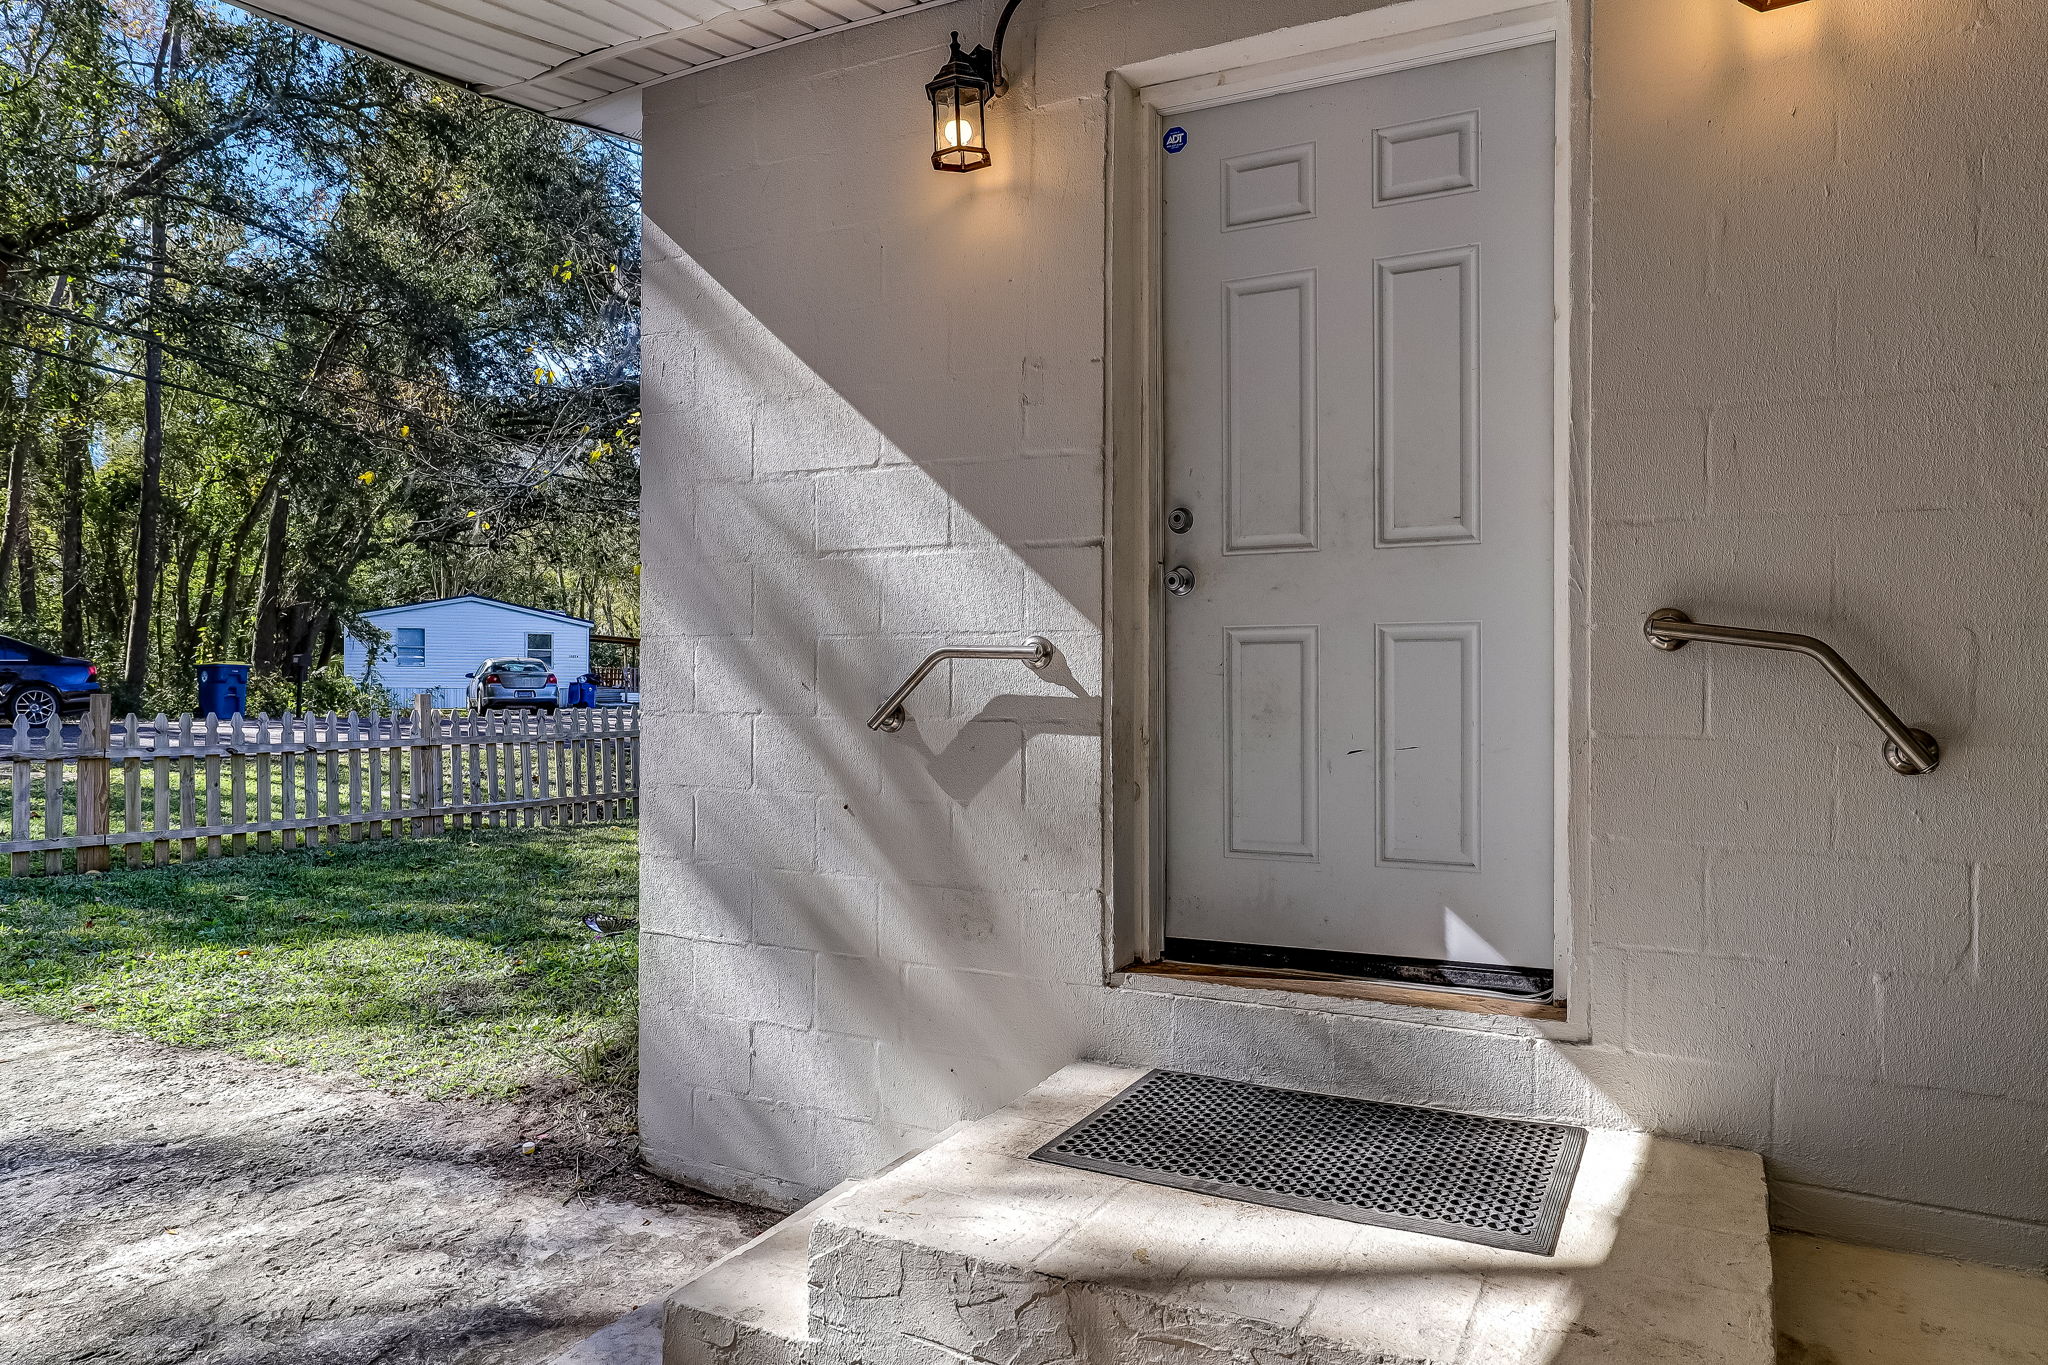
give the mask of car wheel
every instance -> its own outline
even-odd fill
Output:
[[[9,701],[8,712],[15,725],[39,729],[58,723],[61,717],[61,700],[57,693],[46,687],[33,684],[16,689]]]

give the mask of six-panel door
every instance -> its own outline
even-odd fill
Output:
[[[1192,514],[1187,532],[1166,535],[1166,564],[1193,570],[1193,591],[1163,598],[1167,641],[1167,933],[1170,938],[1546,968],[1552,963],[1553,48],[1539,44],[1186,113],[1184,150],[1164,156],[1165,497]]]

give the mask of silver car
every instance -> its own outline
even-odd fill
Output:
[[[471,713],[480,714],[495,708],[520,707],[553,710],[559,705],[558,679],[547,662],[529,657],[508,657],[486,660],[468,675],[467,702]]]

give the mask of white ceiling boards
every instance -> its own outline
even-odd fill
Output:
[[[420,69],[540,112],[637,139],[642,87],[805,38],[949,0],[262,0],[241,8],[284,21],[337,42]]]

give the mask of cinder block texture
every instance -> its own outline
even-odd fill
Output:
[[[1576,310],[1575,654],[1581,692],[1570,802],[1587,857],[1572,869],[1575,1013],[1591,1040],[1562,1046],[1501,1021],[1100,985],[1103,902],[1104,73],[1118,65],[1356,11],[1363,0],[1045,0],[1012,31],[1014,91],[991,110],[996,166],[972,176],[934,175],[917,90],[982,4],[911,13],[652,88],[646,93],[646,535],[648,927],[701,950],[649,956],[647,1151],[691,1179],[794,1203],[918,1132],[988,1111],[1071,1057],[1094,1055],[1505,1112],[1583,1117],[1762,1149],[1809,1229],[1921,1246],[1931,1234],[1992,1259],[2039,1259],[2048,1213],[2013,1160],[2048,1108],[2039,977],[2048,967],[2048,552],[2048,331],[2039,324],[2044,188],[2030,148],[2048,136],[2037,84],[2048,6],[1863,0],[1756,13],[1730,0],[1603,0],[1578,15]],[[1700,645],[1669,656],[1641,644],[1642,615],[1670,604],[1702,618],[1820,633],[1944,746],[1938,774],[1905,780],[1883,765],[1877,734],[1807,659]],[[910,666],[945,642],[1009,643],[1034,630],[1055,638],[1061,668],[1044,676],[997,663],[942,667],[890,737],[861,724]]]

